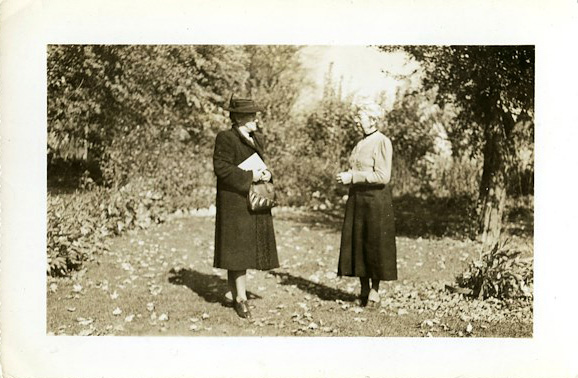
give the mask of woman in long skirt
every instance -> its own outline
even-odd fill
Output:
[[[360,299],[363,306],[374,306],[380,302],[379,291],[380,280],[397,280],[395,229],[391,189],[390,185],[392,161],[392,145],[390,139],[380,132],[376,125],[381,109],[375,105],[366,104],[361,107],[355,124],[365,136],[357,144],[351,154],[349,161],[351,167],[348,171],[337,174],[337,182],[350,186],[342,232],[338,270],[338,276],[348,276],[359,277],[361,285]]]

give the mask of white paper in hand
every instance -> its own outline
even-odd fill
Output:
[[[251,156],[238,165],[238,167],[246,171],[267,169],[267,167],[263,161],[257,153],[253,153]]]

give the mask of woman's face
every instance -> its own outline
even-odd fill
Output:
[[[238,119],[239,126],[244,126],[249,132],[253,132],[257,131],[258,127],[258,122],[257,115],[255,114],[248,114],[244,115]]]
[[[355,119],[356,126],[363,131],[364,134],[367,134],[371,132],[375,127],[374,123],[369,115],[364,111],[360,111]]]
[[[245,123],[245,127],[251,132],[253,132],[257,131],[258,127],[258,121],[256,118],[252,120]]]

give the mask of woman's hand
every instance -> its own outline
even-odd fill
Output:
[[[269,182],[271,180],[272,176],[271,172],[266,169],[264,170],[263,170],[261,174],[261,178],[260,179],[265,182]]]
[[[253,177],[252,180],[253,182],[257,182],[261,180],[262,174],[264,170],[252,170]]]
[[[336,178],[337,182],[342,184],[347,185],[351,183],[352,181],[352,174],[349,172],[341,172],[336,175]]]
[[[252,170],[253,176],[253,182],[263,181],[266,182],[270,181],[272,176],[270,172],[266,169],[261,169],[257,170]]]

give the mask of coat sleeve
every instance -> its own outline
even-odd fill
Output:
[[[383,138],[378,144],[374,153],[374,167],[373,171],[351,171],[352,175],[352,182],[355,184],[359,183],[376,184],[388,184],[391,178],[392,156],[392,148],[391,141],[387,138]]]
[[[263,152],[266,151],[266,141],[264,137],[261,133],[256,133],[256,136],[255,134],[254,138],[256,141],[261,153],[265,153]],[[270,166],[267,166],[267,170],[271,173],[271,178],[270,182],[273,183],[273,173]]]
[[[253,176],[252,171],[245,171],[238,167],[234,162],[234,151],[235,151],[233,142],[225,133],[219,133],[216,139],[213,157],[213,161],[214,171],[218,179],[227,185],[230,186],[243,193],[248,193],[252,182]]]

